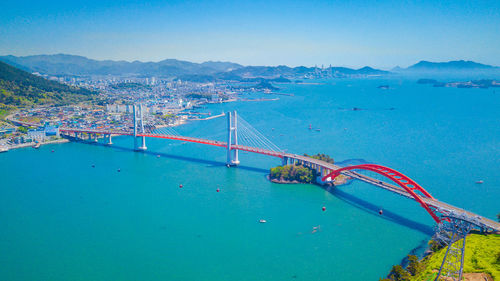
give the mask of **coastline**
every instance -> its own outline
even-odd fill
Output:
[[[290,181],[282,179],[271,178],[269,173],[268,175],[267,173],[266,177],[268,180],[274,183],[281,184],[312,184],[322,186],[326,185],[333,186],[338,186],[347,184],[349,180],[353,179],[352,178],[345,176],[341,178],[339,177],[343,175],[340,175],[336,178],[340,178],[340,180],[334,179],[336,180],[330,183],[322,184],[321,184],[317,182],[311,183],[300,182],[296,180]]]
[[[467,240],[464,258],[464,263],[463,276],[464,280],[475,281],[481,281],[486,280],[491,281],[496,280],[500,280],[500,269],[497,265],[500,259],[499,244],[500,246],[500,233],[495,233],[483,234],[476,231],[472,231],[467,236]],[[410,252],[399,265],[403,271],[408,271],[409,277],[408,281],[423,281],[434,280],[437,275],[447,248],[443,247],[434,249],[430,244],[432,237],[428,243],[425,251],[422,257],[416,259],[417,266],[413,265],[413,268],[419,268],[412,276],[410,268],[409,256],[416,253]],[[390,271],[385,280],[393,280],[389,278],[393,273],[394,268]]]
[[[10,146],[6,146],[7,149],[10,150],[22,148],[31,147],[35,144],[32,142],[30,143],[26,143]],[[59,139],[50,141],[42,142],[40,143],[41,147],[43,145],[49,144],[64,143],[70,142],[70,140],[63,138]]]

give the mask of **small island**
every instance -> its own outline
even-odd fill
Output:
[[[291,184],[305,183],[310,184],[315,184],[326,185],[321,180],[321,176],[319,172],[309,167],[296,163],[297,164],[292,164],[280,166],[275,167],[270,169],[269,179],[274,183]],[[315,155],[311,155],[303,154],[306,156],[333,164],[335,160],[328,155],[319,153]],[[341,174],[334,179],[331,183],[327,184],[335,186],[340,185],[347,183],[351,178],[347,176]]]
[[[433,85],[433,87],[443,87],[466,88],[476,88],[487,89],[491,87],[500,87],[500,81],[486,79],[480,80],[465,81],[449,82],[440,82],[434,79],[420,79],[416,82],[419,84],[426,84]]]

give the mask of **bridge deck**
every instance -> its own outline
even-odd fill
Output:
[[[455,206],[435,199],[421,197],[424,202],[429,205],[438,209],[443,213],[450,213],[461,214],[473,220],[479,226],[500,231],[500,223]],[[343,174],[360,180],[379,187],[405,197],[412,199],[414,198],[402,188],[393,184],[385,182],[379,180],[356,172],[346,171]],[[304,161],[319,165],[330,170],[336,170],[341,168],[341,167],[330,163],[304,156],[293,154],[283,154],[287,157]]]
[[[445,214],[450,213],[458,214],[465,217],[470,221],[483,228],[500,231],[500,223],[460,208],[440,201],[436,199],[421,197],[425,203],[435,208],[441,213]],[[280,152],[259,148],[241,145],[233,145],[231,149],[234,149],[272,156],[282,158],[286,157],[314,164],[333,171],[341,168],[341,167],[327,162],[301,155]],[[411,195],[402,188],[393,184],[381,181],[377,179],[352,171],[345,171],[341,173],[379,187],[407,198],[414,199]],[[172,135],[150,134],[139,134],[136,136],[177,140],[197,143],[227,148],[227,143],[223,142],[199,138]],[[94,130],[61,128],[60,132],[73,133],[109,134],[118,135],[134,135],[130,132],[118,131]]]

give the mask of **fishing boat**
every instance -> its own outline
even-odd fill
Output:
[[[482,184],[485,182],[483,180],[480,180],[476,181],[476,184]]]
[[[40,143],[38,142],[36,142],[32,147],[36,149],[38,149],[40,147]]]
[[[262,219],[258,221],[260,222],[258,223],[264,223],[268,222],[264,219]]]

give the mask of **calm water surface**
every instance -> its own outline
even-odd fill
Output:
[[[279,164],[278,159],[244,153],[240,153],[241,167],[228,169],[224,165],[226,155],[223,149],[164,140],[148,140],[148,153],[132,153],[132,138],[114,138],[114,147],[74,143],[42,146],[38,151],[30,148],[14,150],[0,155],[0,280],[378,280],[411,251],[423,245],[432,233],[433,221],[416,203],[360,182],[330,190],[310,185],[282,185],[269,183],[265,177],[270,167]],[[282,91],[295,96],[279,96],[280,101],[231,103],[211,106],[206,109],[215,113],[225,110],[235,110],[279,146],[295,153],[326,153],[345,163],[370,162],[391,166],[412,177],[437,198],[492,218],[500,211],[500,176],[500,90],[437,88],[416,84],[414,80],[391,79],[337,80],[318,85],[281,85]],[[225,120],[220,118],[175,128],[182,134],[223,140]],[[390,84],[391,90],[376,89],[380,84]],[[309,124],[322,131],[308,131]],[[378,209],[384,209],[384,216],[378,216]],[[485,180],[481,186],[474,183],[479,179]],[[260,224],[259,219],[267,219],[267,224]]]

